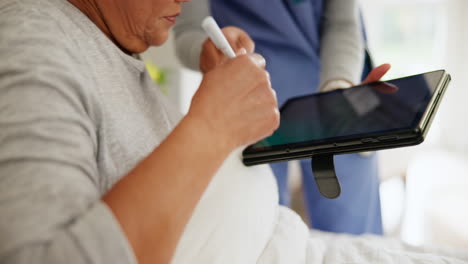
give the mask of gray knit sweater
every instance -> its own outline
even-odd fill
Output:
[[[1,0],[0,5],[0,264],[63,263],[136,263],[135,258],[118,223],[109,209],[100,199],[105,192],[157,146],[175,125],[179,117],[170,115],[178,111],[168,112],[169,106],[146,72],[143,62],[123,53],[81,12],[65,0]]]

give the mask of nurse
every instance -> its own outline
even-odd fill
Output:
[[[279,106],[289,98],[317,92],[323,92],[341,88],[347,88],[360,82],[364,65],[364,39],[357,0],[276,0],[272,1],[256,0],[200,0],[187,4],[181,18],[175,28],[177,54],[185,66],[206,73],[226,60],[222,53],[216,50],[210,40],[208,40],[200,25],[204,17],[213,15],[236,52],[244,47],[247,52],[257,52],[263,55],[267,62],[266,68],[270,74],[272,86],[276,90]],[[382,234],[382,229],[379,192],[379,183],[376,153],[371,154],[352,154],[335,156],[336,172],[342,187],[342,192],[339,198],[332,200],[325,198],[319,193],[314,181],[309,159],[300,161],[302,173],[306,205],[311,226],[320,230],[358,234],[367,233]],[[289,205],[290,199],[287,183],[288,162],[270,164],[278,181],[281,205]]]

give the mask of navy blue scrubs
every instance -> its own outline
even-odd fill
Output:
[[[262,54],[267,62],[267,69],[271,75],[272,86],[277,93],[279,106],[283,104],[288,98],[318,92],[320,68],[320,46],[322,17],[324,6],[324,0],[211,0],[211,13],[221,26],[236,26],[245,30],[253,39],[256,45],[256,52]],[[382,234],[382,229],[379,194],[379,183],[376,153],[369,157],[365,157],[358,154],[336,155],[335,160],[336,171],[342,187],[342,193],[339,198],[332,200],[327,199],[320,195],[315,184],[311,170],[310,159],[301,161],[306,205],[310,218],[310,223],[313,227],[321,230],[356,234],[367,233]],[[279,185],[280,203],[284,205],[289,205],[290,198],[287,186],[287,162],[271,164]]]

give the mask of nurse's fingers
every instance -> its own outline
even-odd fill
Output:
[[[366,78],[362,83],[363,84],[379,81],[386,73],[390,70],[391,66],[390,64],[383,64],[375,68],[370,72]]]

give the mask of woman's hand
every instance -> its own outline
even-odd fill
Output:
[[[197,204],[212,178],[231,152],[237,147],[249,144],[269,135],[279,126],[279,115],[275,94],[271,87],[268,73],[264,70],[265,60],[258,54],[243,54],[226,62],[207,73],[193,99],[189,112],[164,140],[143,160],[124,177],[113,186],[103,199],[118,220],[137,258],[139,263],[170,263],[181,235]]]
[[[272,134],[279,126],[279,111],[277,105],[276,94],[271,86],[269,73],[264,70],[265,64],[264,58],[257,54],[244,54],[230,60],[207,73],[204,77],[199,89],[193,98],[188,117],[201,121],[201,133],[207,133],[214,139],[213,143],[223,144],[231,150],[237,147],[253,143]]]
[[[203,74],[213,69],[217,66],[227,61],[228,58],[219,50],[216,47],[213,42],[208,38],[204,43],[202,47],[202,51],[200,57],[200,69]],[[230,26],[222,29],[222,31],[235,53],[237,53],[243,48],[249,53],[253,53],[255,46],[254,42],[246,32],[239,28]]]

